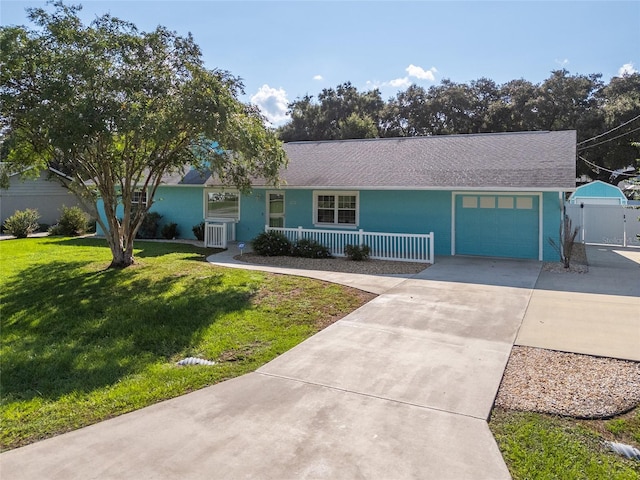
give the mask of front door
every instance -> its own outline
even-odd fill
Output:
[[[283,228],[285,227],[285,192],[269,192],[267,196],[268,224],[270,227]]]

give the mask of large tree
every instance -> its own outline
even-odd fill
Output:
[[[287,163],[284,151],[274,132],[266,129],[259,112],[237,100],[242,91],[242,83],[228,72],[204,68],[200,50],[191,37],[182,37],[162,27],[150,32],[141,32],[132,24],[105,14],[85,26],[78,15],[81,6],[67,6],[59,1],[53,4],[53,12],[38,8],[26,10],[36,29],[12,26],[0,28],[0,115],[3,149],[9,162],[41,168],[54,164],[74,179],[67,185],[88,207],[104,231],[113,255],[112,266],[123,267],[133,263],[133,241],[164,177],[191,167],[212,171],[224,182],[245,190],[250,187],[250,179],[259,176],[277,183],[279,169]],[[143,189],[149,192],[146,206],[133,203],[134,192]],[[103,202],[103,216],[97,211],[98,198]]]
[[[360,92],[349,81],[334,88],[323,89],[316,103],[312,96],[307,95],[290,103],[288,112],[291,117],[291,121],[279,129],[280,138],[284,141],[327,140],[362,138],[371,138],[379,136],[380,119],[384,103],[377,89],[365,92]]]

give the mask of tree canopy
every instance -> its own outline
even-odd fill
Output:
[[[68,186],[93,214],[105,233],[113,254],[113,266],[126,266],[133,263],[133,240],[164,176],[192,167],[213,172],[225,183],[244,189],[250,188],[250,179],[259,176],[276,184],[280,168],[286,164],[286,157],[275,132],[265,128],[264,120],[257,110],[238,101],[242,88],[241,81],[226,71],[205,69],[200,50],[191,36],[183,37],[162,27],[150,32],[140,32],[135,25],[106,14],[85,25],[78,16],[79,6],[67,6],[57,0],[52,11],[39,8],[28,9],[28,18],[38,27],[4,26],[0,29],[0,131],[3,155],[10,163],[41,168],[52,164],[74,179]],[[143,189],[149,192],[147,205],[133,203],[134,192]],[[98,197],[103,201],[104,215],[100,216],[97,210]]]
[[[280,138],[284,141],[456,134],[575,129],[578,133],[578,150],[577,171],[602,180],[609,180],[610,171],[634,165],[638,152],[631,143],[640,139],[640,73],[612,78],[608,85],[603,82],[600,74],[583,75],[573,74],[563,69],[551,72],[549,77],[538,85],[523,79],[513,80],[501,85],[485,77],[466,83],[457,83],[447,79],[428,88],[412,85],[387,101],[383,101],[378,90],[362,92],[348,82],[333,89],[324,89],[315,100],[310,94],[289,104],[290,121],[279,129]],[[616,129],[610,136],[598,137],[601,133]],[[590,163],[605,168],[596,169]]]

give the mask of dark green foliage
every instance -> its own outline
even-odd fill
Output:
[[[256,253],[263,256],[274,256],[289,255],[291,251],[292,245],[285,235],[279,232],[270,231],[268,232],[264,232],[258,235],[252,242],[253,248]]]
[[[365,245],[357,246],[359,245],[346,245],[345,248],[345,255],[351,260],[358,261],[369,260],[370,250],[369,246]]]
[[[156,212],[148,212],[145,216],[139,229],[137,233],[136,238],[143,239],[152,239],[157,238],[157,235],[159,226],[159,222],[162,217],[163,216]]]
[[[38,220],[40,216],[37,210],[33,209],[26,209],[22,211],[17,211],[10,217],[5,220],[3,227],[5,232],[18,238],[25,238],[30,234],[38,230],[39,226]]]
[[[325,246],[314,240],[310,239],[300,239],[295,242],[291,249],[291,255],[297,257],[323,259],[332,257],[330,250]]]
[[[276,184],[282,167],[286,164],[286,156],[274,132],[266,128],[259,110],[243,103],[239,98],[243,88],[241,80],[226,71],[206,67],[200,49],[190,35],[182,37],[162,26],[144,33],[131,23],[106,14],[96,16],[86,25],[79,14],[81,7],[56,0],[44,8],[27,8],[27,16],[34,27],[0,26],[0,117],[3,157],[15,169],[36,172],[52,165],[70,175],[64,184],[81,198],[102,229],[113,255],[112,267],[125,267],[134,263],[133,248],[135,233],[141,231],[141,237],[155,237],[142,223],[148,210],[153,206],[155,194],[165,175],[183,171],[186,165],[201,170],[208,169],[239,189],[249,190],[252,178],[266,178],[270,184]],[[148,194],[145,203],[135,201],[142,189]],[[98,198],[103,206],[98,213]],[[212,140],[216,140],[217,148],[212,148]],[[117,222],[118,214],[125,222]]]
[[[200,223],[192,227],[192,230],[196,238],[200,241],[204,241],[205,229],[205,224],[204,222],[200,222]]]
[[[74,236],[79,236],[85,234],[89,229],[89,223],[87,214],[77,206],[71,207],[62,206],[62,214],[57,224],[53,226],[48,230],[51,235]]]
[[[640,72],[613,77],[608,84],[602,82],[602,74],[572,74],[564,69],[551,71],[550,77],[538,84],[520,78],[500,85],[488,78],[481,78],[465,83],[458,83],[446,78],[427,88],[413,84],[384,103],[378,89],[362,92],[348,82],[333,88],[325,88],[317,96],[307,95],[288,104],[291,119],[277,130],[284,142],[307,140],[329,140],[355,138],[392,137],[546,130],[577,130],[579,156],[606,169],[595,169],[583,160],[577,160],[578,175],[585,173],[592,178],[611,182],[609,171],[633,165],[637,157],[637,150],[633,145],[631,134],[640,126]],[[612,135],[600,138],[599,134],[615,129]]]
[[[168,223],[163,226],[161,230],[161,235],[164,239],[168,239],[168,240],[172,239],[177,238],[178,234],[178,230],[177,225],[176,223]]]

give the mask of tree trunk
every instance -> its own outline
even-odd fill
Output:
[[[105,233],[109,245],[112,253],[112,261],[109,268],[125,268],[135,263],[133,252],[133,238],[129,238],[130,235],[127,235],[122,227],[116,227]]]
[[[112,254],[112,261],[109,268],[125,268],[136,263],[133,254],[133,244],[128,248],[111,248]]]

